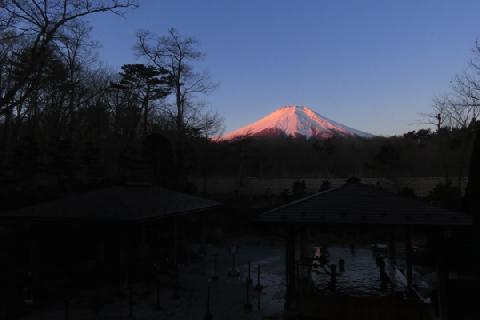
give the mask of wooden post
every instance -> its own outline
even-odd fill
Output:
[[[175,282],[173,290],[172,299],[177,300],[180,298],[179,291],[179,278],[180,276],[179,271],[180,273],[178,262],[178,228],[177,224],[178,222],[176,217],[173,217],[173,266],[174,270]]]
[[[389,241],[388,246],[388,256],[391,264],[394,265],[396,264],[396,251],[395,236],[395,232],[396,231],[392,230]]]
[[[290,229],[287,236],[286,243],[286,287],[287,285],[286,292],[286,297],[285,310],[289,312],[292,308],[296,291],[295,284],[296,279],[295,278],[295,235],[294,230]]]
[[[285,301],[284,310],[287,311],[289,310],[290,287],[290,281],[289,277],[290,273],[289,267],[290,269],[290,263],[289,258],[290,260],[289,243],[289,235],[287,234],[285,238],[285,282],[286,286],[285,291]]]
[[[134,272],[136,268],[134,268],[136,260],[136,253],[135,232],[134,234],[135,229],[132,227],[127,227],[128,236],[127,239],[128,243],[127,244],[127,272],[128,278],[127,282],[128,286],[129,313],[129,318],[134,319],[135,317],[133,307],[134,309],[134,289],[133,287],[135,279],[134,277],[135,273]]]
[[[248,272],[246,281],[250,284],[252,284],[251,271],[251,260],[248,260]]]
[[[232,250],[231,254],[232,262],[231,266],[231,270],[230,270],[228,275],[231,277],[237,277],[241,274],[240,273],[237,269],[236,264],[236,254],[234,250]]]
[[[249,292],[250,284],[247,280],[246,285],[246,289],[245,287],[246,293],[246,302],[244,306],[246,312],[251,312],[252,310],[252,305],[250,301],[250,297]]]
[[[94,301],[95,309],[95,315],[97,318],[100,312],[101,304],[101,298],[99,284],[98,274],[97,277],[95,292],[95,303]]]
[[[69,301],[68,296],[66,299],[65,297],[64,304],[64,318],[65,320],[69,320]]]
[[[208,250],[208,241],[207,236],[209,232],[208,231],[208,226],[207,217],[205,216],[201,216],[203,217],[200,217],[201,222],[200,239],[200,252],[203,254],[207,254]]]
[[[175,282],[173,290],[173,293],[171,298],[174,300],[176,300],[180,299],[180,292],[179,275],[178,264],[175,268]]]
[[[175,216],[173,219],[173,264],[174,268],[176,268],[178,263],[178,237],[177,222]]]
[[[95,291],[95,299],[94,303],[95,309],[95,316],[98,317],[101,307],[101,291],[103,283],[103,269],[105,257],[105,244],[103,236],[100,230],[97,230],[97,259],[96,268]]]
[[[8,285],[0,289],[0,298],[2,303],[1,304],[0,315],[2,319],[8,320],[10,319],[9,314],[9,302],[10,304],[9,298],[9,294],[10,286]]]
[[[437,257],[437,274],[438,278],[439,288],[438,294],[440,319],[443,320],[448,320],[448,270],[446,262],[446,255],[444,251],[445,245],[445,240],[443,230],[439,230],[437,237],[436,245]]]
[[[395,228],[392,227],[390,231],[387,250],[389,263],[388,267],[388,272],[390,280],[391,288],[394,288],[396,283],[396,273],[397,257],[396,243],[395,232]]]
[[[129,276],[130,269],[129,252],[129,245],[128,240],[124,237],[120,235],[122,233],[117,233],[119,250],[119,271],[118,275],[119,277],[118,282],[119,280],[119,286],[122,291],[128,288],[130,274]],[[125,231],[123,228],[119,231]]]
[[[350,244],[350,251],[352,255],[355,254],[356,251],[354,250],[356,250],[355,245],[356,244]]]
[[[263,290],[263,286],[261,284],[261,280],[260,282],[261,276],[260,278],[261,272],[261,266],[262,265],[258,264],[257,269],[257,284],[255,288],[257,292],[261,292]]]
[[[210,286],[208,286],[207,291],[206,311],[204,315],[204,320],[212,320],[213,318],[213,316],[210,310]]]
[[[257,310],[260,311],[261,309],[261,296],[263,295],[259,294],[257,296]]]
[[[388,277],[385,270],[385,262],[383,257],[379,257],[378,260],[379,273],[380,283],[380,287],[382,291],[386,289],[387,287]]]
[[[331,288],[334,293],[336,291],[336,287],[337,275],[336,266],[335,264],[331,264],[330,266],[331,274]]]
[[[409,226],[407,226],[406,231],[405,249],[406,253],[406,271],[407,283],[407,287],[409,294],[410,294],[412,290],[413,278],[413,270],[412,251],[412,247],[411,230]]]
[[[339,272],[342,273],[345,271],[345,263],[344,259],[340,259],[338,263],[339,267]]]
[[[307,280],[311,280],[312,270],[311,261],[313,257],[313,253],[312,248],[310,244],[310,233],[308,228],[305,228],[301,231],[299,244],[300,246],[299,250],[300,258],[302,262],[308,262],[300,265],[300,276],[303,281]]]
[[[157,311],[161,311],[162,309],[160,302],[160,281],[157,275],[156,284],[156,305],[155,310]]]
[[[30,279],[30,301],[32,305],[36,304],[40,293],[37,290],[41,281],[41,259],[40,246],[38,242],[36,235],[36,229],[32,220],[27,220],[24,228],[29,241],[29,245],[30,271],[31,272]]]
[[[134,319],[135,317],[133,313],[133,289],[130,283],[128,290],[129,309],[129,313],[128,317],[131,319]]]
[[[217,254],[214,254],[213,257],[213,274],[212,279],[213,281],[217,281],[219,279],[217,271]]]

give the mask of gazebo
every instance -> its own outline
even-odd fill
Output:
[[[0,236],[5,239],[2,243],[6,248],[0,252],[11,252],[2,259],[2,291],[11,302],[14,288],[31,287],[36,301],[45,295],[43,293],[56,285],[72,288],[74,281],[76,287],[97,287],[109,280],[122,290],[129,286],[135,276],[148,281],[155,277],[152,265],[172,273],[178,273],[178,262],[189,258],[182,254],[180,248],[190,249],[186,244],[189,239],[201,245],[205,239],[209,220],[213,220],[220,203],[211,200],[150,185],[122,185],[83,193],[8,212],[0,212]]]
[[[459,230],[468,229],[472,224],[472,217],[463,213],[446,210],[415,199],[403,197],[384,190],[377,186],[353,182],[339,187],[322,192],[300,199],[264,213],[257,218],[260,222],[271,227],[278,227],[286,241],[286,296],[285,307],[287,314],[301,314],[303,310],[299,310],[299,279],[298,264],[306,260],[311,260],[311,248],[306,235],[308,230],[315,230],[319,232],[330,232],[334,230],[350,230],[354,232],[383,232],[388,238],[388,254],[390,262],[394,263],[396,254],[395,243],[396,238],[400,233],[405,246],[405,253],[406,267],[405,274],[407,289],[412,290],[413,275],[412,270],[412,232],[420,232],[433,238],[436,245],[437,259],[437,272],[440,285],[439,294],[439,312],[442,319],[447,319],[447,289],[448,273],[445,255],[441,250],[445,240],[445,231],[450,230]]]

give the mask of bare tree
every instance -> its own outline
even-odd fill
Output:
[[[204,133],[220,127],[221,118],[216,114],[201,112],[205,104],[197,102],[198,96],[207,94],[215,88],[207,72],[195,72],[194,63],[205,56],[197,48],[198,43],[194,38],[182,36],[175,29],[171,28],[166,36],[156,36],[147,31],[141,31],[137,33],[137,43],[135,48],[138,55],[146,59],[150,64],[167,71],[170,81],[171,90],[174,94],[173,105],[169,113],[175,124],[176,138],[176,157],[177,177],[181,178],[184,173],[184,139],[189,133],[198,134]]]
[[[198,43],[193,37],[185,37],[178,33],[175,29],[170,28],[167,36],[155,36],[147,31],[142,31],[138,32],[136,50],[138,55],[146,58],[148,62],[159,68],[167,70],[175,97],[174,102],[175,110],[173,114],[175,121],[177,131],[179,135],[185,134],[186,125],[188,120],[199,114],[199,110],[202,105],[195,102],[195,98],[199,95],[207,94],[213,90],[215,86],[210,80],[209,75],[205,72],[200,73],[194,71],[193,63],[203,58],[203,53],[196,48]]]
[[[68,72],[68,117],[69,139],[73,140],[73,135],[75,123],[75,111],[76,106],[80,105],[78,100],[81,99],[78,93],[81,75],[86,70],[85,66],[89,66],[96,62],[97,56],[94,50],[98,47],[98,43],[90,39],[91,26],[80,20],[73,22],[59,34],[59,39],[55,44],[59,53],[63,60]]]
[[[224,131],[224,120],[222,116],[216,112],[209,111],[205,111],[203,106],[200,111],[198,108],[191,108],[195,112],[190,112],[188,117],[184,120],[187,128],[191,128],[195,134],[208,138],[218,139],[222,135]]]
[[[480,113],[480,43],[477,42],[474,50],[474,57],[470,63],[468,70],[462,74],[456,75],[451,84],[451,93],[445,95],[434,99],[433,112],[425,116],[430,119],[439,127],[456,128],[465,129],[469,127],[471,123],[477,120]]]
[[[451,83],[451,92],[439,98],[434,99],[433,112],[425,116],[436,124],[438,133],[445,142],[449,139],[447,132],[457,128],[456,135],[464,138],[459,142],[455,143],[455,147],[460,147],[461,158],[458,167],[458,187],[461,189],[469,144],[465,142],[475,136],[479,140],[478,127],[477,123],[480,112],[480,43],[477,41],[473,51],[473,58],[470,62],[469,68],[463,73],[456,76]],[[446,143],[441,142],[439,150],[439,156],[443,161],[443,156]]]
[[[1,0],[0,5],[0,38],[17,38],[25,39],[30,56],[29,65],[25,66],[22,76],[17,79],[13,85],[0,94],[0,115],[6,113],[10,109],[26,100],[30,93],[34,90],[34,86],[28,85],[36,82],[45,65],[45,56],[50,46],[57,40],[64,29],[82,17],[97,13],[108,12],[121,15],[125,9],[137,7],[136,0],[9,0]]]

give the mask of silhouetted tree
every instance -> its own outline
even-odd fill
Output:
[[[376,161],[377,161],[383,165],[390,166],[394,165],[395,162],[399,160],[400,156],[399,153],[391,142],[387,140],[382,146],[381,146],[379,151],[375,157]]]
[[[36,1],[14,0],[2,0],[0,4],[0,40],[15,38],[28,43],[29,63],[24,66],[24,72],[7,90],[3,91],[0,97],[0,115],[5,114],[16,105],[24,102],[31,93],[34,88],[31,84],[38,82],[38,77],[41,73],[46,63],[48,49],[59,39],[59,35],[63,33],[78,19],[95,13],[110,12],[121,15],[124,9],[136,7],[135,0],[59,0],[55,1],[43,0]]]
[[[142,156],[144,160],[153,170],[156,182],[163,185],[168,185],[173,179],[173,152],[171,144],[169,140],[163,136],[157,133],[148,135],[144,138],[142,150]]]
[[[185,37],[178,33],[175,29],[170,28],[167,36],[155,36],[147,31],[140,31],[137,35],[137,42],[136,49],[137,53],[145,58],[149,64],[166,71],[170,80],[170,86],[174,94],[173,108],[171,115],[174,120],[176,135],[176,158],[178,175],[184,174],[184,147],[185,137],[190,130],[194,129],[198,131],[203,130],[202,125],[207,125],[211,127],[216,127],[218,116],[206,114],[201,112],[203,105],[196,101],[197,96],[207,94],[215,87],[205,72],[201,73],[194,71],[193,63],[199,60],[203,57],[203,53],[196,48],[197,44],[196,40],[190,37]],[[205,121],[205,116],[210,119]]]
[[[467,187],[465,193],[464,204],[466,210],[475,216],[475,219],[478,223],[478,214],[476,214],[479,210],[479,204],[478,200],[480,197],[480,124],[476,123],[476,136],[471,155],[469,173],[468,178],[469,176]]]
[[[152,110],[152,104],[165,97],[170,93],[168,85],[170,82],[167,71],[163,69],[153,66],[148,66],[141,64],[127,64],[122,66],[121,78],[119,82],[112,85],[112,87],[123,90],[130,99],[130,103],[135,110],[139,106],[143,115],[143,136],[146,137],[148,133],[149,123]],[[136,120],[135,127],[138,122]]]
[[[176,129],[179,133],[183,133],[188,123],[188,119],[197,106],[194,100],[196,95],[209,93],[214,87],[209,78],[208,74],[195,72],[192,63],[201,59],[204,54],[196,49],[197,41],[191,37],[185,37],[178,33],[176,29],[170,28],[167,36],[155,37],[147,31],[142,31],[137,34],[137,43],[136,48],[137,52],[148,60],[148,62],[164,70],[168,73],[170,80],[170,85],[174,92],[175,96],[174,102],[176,111],[173,115],[175,119]]]

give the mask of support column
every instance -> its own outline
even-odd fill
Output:
[[[139,241],[139,245],[138,250],[139,248],[139,253],[142,259],[146,259],[151,258],[152,253],[150,239],[149,234],[150,236],[150,229],[147,225],[143,223],[140,227],[139,230],[140,234]]]
[[[179,244],[178,227],[178,222],[176,217],[174,217],[173,220],[173,264],[174,270],[175,282],[173,290],[172,299],[176,300],[180,298],[179,294],[180,284],[179,285],[180,279],[180,272],[178,264],[178,248]]]
[[[409,293],[411,293],[412,289],[413,279],[413,271],[412,250],[412,246],[411,231],[410,226],[407,226],[406,231],[405,247],[406,257],[406,268],[407,288]]]
[[[446,261],[446,255],[444,251],[445,243],[445,238],[442,229],[437,236],[436,246],[437,262],[437,272],[439,288],[438,289],[439,311],[441,320],[448,320],[448,269]]]
[[[137,226],[128,226],[127,229],[128,234],[127,253],[127,263],[128,265],[127,270],[128,278],[127,282],[128,288],[129,311],[128,315],[130,319],[135,319],[134,310],[134,285],[137,279],[137,265],[136,261],[138,257],[137,246],[137,237],[139,233]]]
[[[306,263],[311,264],[313,255],[312,249],[310,245],[310,241],[309,232],[306,227],[300,234],[300,239],[299,256],[302,262],[302,263]],[[300,265],[300,273],[302,281],[311,280],[311,272],[312,268],[311,265]]]
[[[388,246],[388,257],[392,265],[396,265],[396,250],[395,235],[395,231],[393,228],[392,231],[391,230]]]
[[[175,269],[177,268],[178,264],[178,238],[177,221],[175,217],[173,219],[173,258],[172,256],[173,261],[173,265]]]
[[[130,276],[129,271],[130,266],[129,249],[129,244],[130,236],[125,237],[124,233],[125,231],[129,232],[129,229],[119,228],[116,233],[118,241],[119,251],[119,267],[118,271],[119,279],[119,285],[121,290],[126,290],[130,281],[129,276]]]
[[[41,288],[41,257],[39,240],[36,234],[37,231],[34,227],[33,221],[28,221],[25,226],[26,234],[28,238],[28,242],[30,259],[30,269],[26,277],[29,277],[30,285],[30,295],[31,303],[36,304],[38,303],[37,299],[41,296],[41,293],[37,291]]]
[[[103,285],[104,276],[103,272],[105,263],[105,244],[104,235],[102,230],[97,230],[97,254],[95,276],[95,297],[94,301],[95,311],[95,316],[98,316],[100,312],[102,300],[101,302],[101,293]]]
[[[289,312],[292,308],[296,290],[295,281],[295,234],[292,228],[288,232],[286,240],[286,286],[287,284],[286,291],[286,295],[285,310]]]
[[[389,269],[388,269],[390,280],[391,278],[391,283],[392,287],[394,287],[396,283],[396,277],[395,279],[396,273],[396,266],[397,262],[396,257],[397,252],[396,247],[395,230],[396,229],[392,228],[389,239],[388,244],[388,251]]]
[[[200,217],[201,222],[200,241],[200,252],[203,254],[207,254],[208,250],[208,241],[207,237],[209,233],[208,230],[208,216],[204,215]]]

